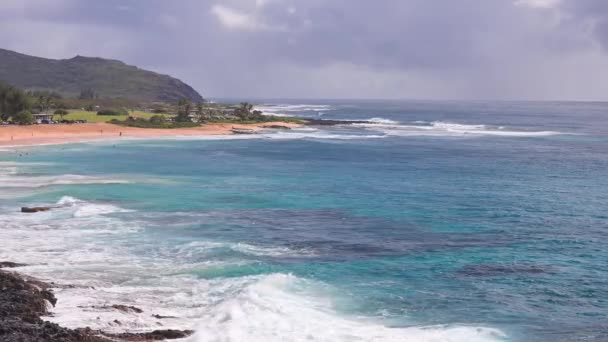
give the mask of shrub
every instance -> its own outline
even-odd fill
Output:
[[[19,113],[15,114],[12,118],[13,122],[14,122],[21,125],[28,125],[33,123],[34,122],[34,118],[31,112],[27,111],[20,111]]]
[[[108,116],[124,116],[128,115],[128,112],[126,110],[122,109],[118,110],[112,109],[105,109],[97,112],[97,115]]]
[[[165,117],[162,115],[155,115],[151,117],[150,117],[149,121],[152,125],[153,124],[159,125],[165,123],[166,121]]]
[[[68,113],[68,111],[64,109],[58,109],[54,111],[54,114],[57,115],[67,115]]]
[[[166,129],[179,128],[183,128],[198,127],[200,124],[189,122],[191,123],[169,122],[164,121],[160,122],[156,118],[153,122],[152,119],[148,120],[141,118],[134,118],[122,121],[117,119],[110,120],[110,123],[118,125],[130,127],[147,128],[161,128]]]

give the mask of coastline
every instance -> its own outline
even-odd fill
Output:
[[[109,141],[136,138],[175,137],[191,136],[189,137],[206,136],[233,135],[232,129],[237,129],[258,131],[274,127],[293,128],[301,127],[299,124],[284,122],[266,122],[254,124],[240,124],[218,123],[206,124],[199,127],[166,129],[126,127],[105,123],[75,124],[71,125],[64,124],[50,125],[12,126],[0,126],[0,148],[63,144],[68,143],[77,143],[95,141]]]
[[[142,333],[125,333],[115,334],[93,329],[86,327],[75,329],[64,328],[57,324],[45,321],[43,317],[52,315],[51,308],[55,307],[57,300],[53,292],[53,288],[68,287],[73,285],[62,285],[44,281],[12,271],[4,270],[8,268],[17,268],[27,265],[10,262],[0,262],[0,340],[7,342],[16,342],[20,341],[39,342],[53,341],[64,342],[152,341],[182,339],[192,335],[194,331],[186,330],[158,330]],[[141,310],[137,308],[115,304],[108,308],[120,311],[127,312],[133,310]]]

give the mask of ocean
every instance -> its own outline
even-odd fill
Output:
[[[113,141],[5,149],[0,152],[0,260],[28,263],[17,271],[65,285],[55,290],[59,302],[48,320],[73,328],[88,326],[114,332],[162,329],[195,329],[191,341],[451,341],[608,341],[608,103],[544,102],[383,101],[323,101],[269,100],[257,107],[266,113],[338,120],[368,120],[372,123],[278,130],[258,135]],[[54,204],[61,208],[37,214],[21,214],[19,207]],[[117,303],[141,308],[142,313],[118,311],[106,308]]]

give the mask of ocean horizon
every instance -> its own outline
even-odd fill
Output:
[[[102,141],[0,149],[0,260],[28,264],[16,271],[64,286],[55,290],[58,303],[47,320],[69,328],[89,327],[110,332],[143,332],[161,328],[196,331],[187,341],[447,341],[452,342],[519,341],[600,341],[608,339],[608,213],[608,125],[606,118],[608,103],[590,102],[335,100],[264,100],[255,107],[268,115],[362,122],[358,123],[265,130],[262,134]],[[55,206],[52,211],[30,214],[18,212],[22,206]],[[134,306],[143,312],[124,312],[108,309],[112,305]]]

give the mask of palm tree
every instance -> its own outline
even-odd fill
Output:
[[[198,117],[198,121],[201,122],[202,122],[208,119],[209,118],[206,112],[204,104],[201,102],[200,102],[196,104],[196,113]]]
[[[192,106],[188,100],[184,99],[180,99],[178,102],[178,114],[176,120],[179,122],[186,122],[191,121],[189,116]]]
[[[243,121],[245,121],[249,120],[251,116],[251,112],[253,108],[253,105],[247,102],[242,102],[239,107],[235,110],[235,115],[238,117]]]

